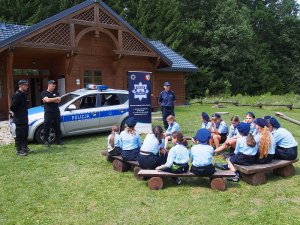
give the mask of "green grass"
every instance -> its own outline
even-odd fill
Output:
[[[251,186],[243,182],[235,183],[230,183],[226,192],[219,192],[211,190],[207,179],[184,179],[182,185],[176,186],[171,182],[167,182],[164,189],[157,191],[150,191],[147,187],[145,181],[137,181],[134,177],[132,172],[120,173],[113,171],[111,164],[100,155],[100,150],[106,147],[106,134],[99,134],[66,139],[66,148],[51,147],[47,152],[43,147],[35,145],[30,146],[37,152],[25,158],[16,157],[13,145],[0,147],[0,224],[223,224],[300,224],[300,162],[296,163],[296,176],[289,178],[282,178],[270,175],[267,184],[259,186]],[[185,135],[193,135],[200,125],[199,116],[203,110],[211,114],[217,109],[207,105],[195,105],[191,107],[181,107],[176,109],[177,120],[181,126]],[[258,116],[269,114],[274,115],[275,111],[280,111],[300,121],[300,110],[289,111],[285,108],[264,108],[263,110],[231,106],[226,108],[217,110],[231,112],[225,118],[227,122],[232,115],[239,115],[243,118],[246,111],[252,110]],[[299,126],[281,120],[282,125],[292,131],[298,142],[300,142],[300,131]],[[221,160],[217,156],[214,160]]]

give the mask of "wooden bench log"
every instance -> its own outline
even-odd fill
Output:
[[[241,178],[246,182],[252,185],[260,185],[266,183],[266,174],[272,172],[276,175],[284,177],[293,176],[295,173],[295,169],[293,165],[296,161],[297,163],[298,159],[290,161],[288,160],[274,160],[270,163],[266,164],[256,164],[249,166],[244,166],[235,164],[234,167],[240,172],[242,176]]]
[[[121,172],[125,172],[131,169],[132,168],[134,169],[135,167],[139,167],[139,165],[138,161],[128,161],[122,160],[124,159],[120,156],[111,156],[111,157],[113,160],[113,169],[116,171]]]
[[[162,171],[154,170],[140,170],[138,174],[139,175],[143,177],[151,177],[149,181],[148,180],[148,185],[149,189],[154,190],[158,190],[162,188],[163,186],[163,178],[172,177],[206,177],[204,176],[200,176],[190,172],[179,174],[175,174]],[[213,190],[225,191],[227,186],[227,181],[223,178],[230,177],[234,177],[235,173],[231,171],[227,170],[225,171],[217,171],[210,177],[210,185]]]

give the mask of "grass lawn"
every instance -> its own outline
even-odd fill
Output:
[[[100,134],[65,139],[66,148],[51,147],[50,150],[45,150],[42,146],[32,145],[36,152],[25,158],[16,157],[13,145],[0,147],[0,224],[223,224],[300,224],[300,163],[295,164],[296,170],[296,176],[289,178],[282,178],[270,175],[267,184],[255,187],[247,184],[242,181],[238,183],[230,183],[226,192],[219,192],[211,190],[207,179],[184,179],[182,185],[176,186],[171,182],[167,182],[165,188],[159,191],[149,191],[145,181],[137,181],[134,177],[132,172],[120,173],[113,171],[111,163],[107,162],[100,154],[100,150],[105,148],[107,134]],[[199,116],[203,110],[211,114],[216,111],[226,111],[231,113],[224,117],[228,123],[231,115],[238,115],[244,118],[246,112],[250,110],[260,117],[267,114],[274,115],[275,111],[280,111],[300,121],[300,110],[289,111],[285,108],[274,108],[252,109],[245,107],[229,106],[223,109],[215,109],[208,105],[195,105],[191,107],[182,107],[176,109],[177,120],[181,126],[184,134],[191,136],[200,127]],[[300,127],[287,122],[280,120],[283,126],[290,129],[300,144]],[[221,160],[219,156],[214,160]]]

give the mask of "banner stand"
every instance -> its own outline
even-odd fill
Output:
[[[152,112],[151,114],[152,108],[151,102],[152,84],[152,72],[138,71],[128,71],[128,80],[129,102],[129,116],[135,118],[138,122],[136,126],[137,133],[152,133]]]

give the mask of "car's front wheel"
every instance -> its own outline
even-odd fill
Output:
[[[39,126],[35,133],[35,141],[36,139],[37,143],[42,144],[45,142],[45,137],[44,139],[45,133],[44,126],[42,125],[40,126]],[[52,128],[50,128],[49,136],[48,140],[49,144],[52,144],[56,142],[56,137],[55,130]]]

